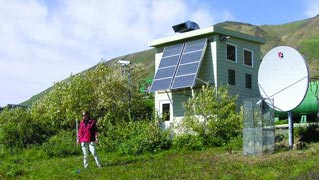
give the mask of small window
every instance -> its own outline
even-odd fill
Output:
[[[229,69],[228,72],[228,84],[231,85],[235,85],[235,70]]]
[[[252,55],[253,54],[252,51],[246,50],[244,50],[244,64],[249,66],[253,66],[252,61],[253,58]]]
[[[168,103],[164,103],[166,104],[162,104],[162,116],[163,120],[168,121],[170,120],[170,104]]]
[[[245,76],[246,88],[251,89],[252,89],[252,75],[251,74],[247,74],[246,72]]]
[[[227,60],[233,61],[236,62],[236,46],[235,46],[228,44],[227,45]]]

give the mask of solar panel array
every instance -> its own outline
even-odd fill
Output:
[[[192,41],[185,43],[179,44],[167,47],[164,48],[163,55],[153,81],[150,91],[152,92],[161,90],[176,89],[188,87],[194,87],[196,78],[206,47],[207,43],[207,39],[201,39],[199,40]]]

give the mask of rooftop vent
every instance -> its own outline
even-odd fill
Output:
[[[199,29],[199,27],[197,23],[190,21],[186,21],[186,22],[172,26],[173,30],[174,28],[175,33],[178,32],[178,33],[182,33],[194,30]]]

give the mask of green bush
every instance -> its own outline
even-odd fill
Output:
[[[136,122],[131,122],[127,124],[124,128],[128,129],[127,130],[126,139],[123,139],[123,141],[120,145],[119,147],[119,151],[124,154],[129,154],[136,155],[145,153],[150,152],[152,153],[158,151],[162,149],[166,149],[170,146],[170,142],[168,134],[166,131],[162,131],[158,125],[156,123],[147,121],[138,121]]]
[[[81,145],[77,145],[76,142],[75,132],[67,131],[61,131],[56,135],[52,136],[47,142],[43,143],[42,148],[43,151],[50,157],[64,157],[72,155],[79,155],[81,151],[80,146]]]
[[[225,145],[225,149],[230,152],[232,152],[234,149],[234,151],[238,151],[242,149],[243,145],[243,139],[242,135],[240,135],[238,136],[233,138]]]
[[[13,155],[9,157],[6,158],[8,159],[2,159],[0,162],[0,175],[3,175],[3,177],[0,176],[0,180],[2,178],[16,178],[20,176],[24,176],[27,172],[28,165],[27,167],[26,164],[25,160],[20,157],[17,155]]]
[[[44,125],[39,122],[33,120],[30,115],[29,111],[21,108],[17,108],[15,109],[7,109],[3,110],[0,114],[0,142],[7,148],[25,148],[36,144],[40,144],[47,139],[48,135],[48,131],[46,131]]]
[[[100,144],[102,148],[108,151],[116,151],[123,154],[137,155],[150,152],[153,153],[160,150],[169,148],[171,143],[169,136],[169,132],[161,129],[158,122],[154,121],[130,121],[128,122],[124,121],[115,123],[117,124],[112,124],[111,121],[106,118],[100,120],[100,124],[104,127],[100,136]]]
[[[2,170],[4,172],[5,176],[9,178],[13,178],[25,175],[26,172],[25,171],[21,165],[13,163],[5,163],[7,164],[3,165]]]
[[[173,148],[180,150],[182,149],[193,150],[202,150],[205,148],[203,142],[203,138],[197,135],[187,134],[182,134],[174,137],[173,140],[172,144]]]
[[[203,145],[208,147],[217,146],[223,146],[229,143],[229,141],[242,134],[243,120],[242,109],[239,113],[236,106],[237,96],[229,96],[227,87],[219,87],[217,90],[215,87],[203,86],[199,93],[195,94],[194,98],[190,98],[184,105],[186,110],[185,117],[181,125],[183,129],[187,129],[191,132],[197,136],[201,137],[202,143]]]

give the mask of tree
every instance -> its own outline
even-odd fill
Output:
[[[31,109],[33,119],[41,120],[46,122],[50,128],[56,131],[63,129],[67,130],[73,127],[75,119],[80,118],[81,111],[84,110],[91,112],[91,115],[97,119],[106,116],[113,124],[117,121],[129,121],[128,111],[129,103],[127,96],[127,92],[130,92],[130,99],[132,106],[131,110],[136,118],[143,117],[143,114],[149,112],[148,100],[145,95],[140,90],[140,89],[146,76],[146,70],[140,65],[135,65],[132,69],[130,77],[130,83],[129,85],[127,75],[122,73],[120,66],[116,65],[107,66],[103,63],[99,63],[95,67],[77,75],[72,76],[66,81],[56,83],[51,91],[45,96],[34,103]],[[102,121],[100,124],[103,129],[103,122]]]

